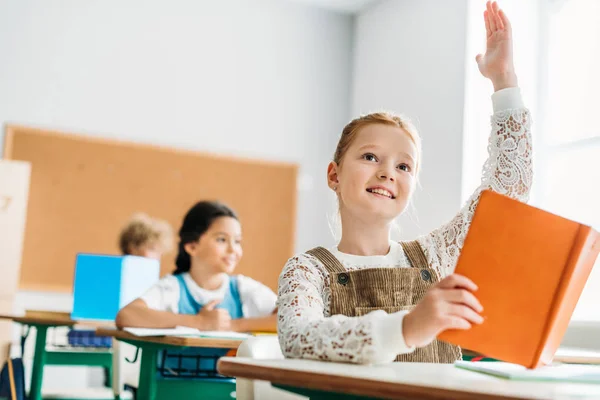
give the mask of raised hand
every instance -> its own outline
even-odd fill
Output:
[[[484,13],[484,18],[486,30],[486,51],[484,55],[480,54],[476,55],[476,61],[481,74],[492,81],[495,91],[510,87],[514,87],[518,86],[517,78],[514,67],[513,61],[512,30],[510,22],[504,11],[500,9],[496,1],[492,2],[488,1]]]

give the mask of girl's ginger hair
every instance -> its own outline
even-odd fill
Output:
[[[393,114],[389,112],[381,111],[360,116],[352,120],[344,127],[333,157],[333,161],[340,167],[347,151],[355,139],[361,128],[374,124],[381,124],[401,128],[409,137],[416,148],[416,156],[414,170],[414,175],[416,179],[421,166],[421,156],[422,152],[421,139],[418,131],[410,119],[402,115]],[[339,211],[339,202],[338,204],[338,211],[328,222],[331,231],[335,239],[339,241],[341,229],[341,217]],[[417,185],[419,180],[416,180]]]
[[[346,125],[343,130],[334,154],[333,160],[338,166],[342,163],[343,158],[351,144],[355,140],[356,136],[360,129],[368,125],[375,124],[382,124],[397,127],[406,132],[415,146],[417,151],[414,169],[415,176],[417,176],[420,169],[421,161],[421,138],[416,128],[409,118],[401,115],[397,115],[389,112],[375,112],[355,118]]]
[[[170,224],[163,220],[153,218],[144,213],[136,213],[130,219],[120,232],[118,245],[123,255],[130,254],[132,248],[139,247],[150,244],[159,246],[161,252],[166,253],[170,252],[173,248],[174,237],[172,228]]]

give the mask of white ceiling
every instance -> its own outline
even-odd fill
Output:
[[[316,7],[328,9],[336,11],[341,12],[352,14],[360,12],[368,6],[374,3],[379,0],[287,0],[300,3],[304,3],[309,5],[313,5]]]

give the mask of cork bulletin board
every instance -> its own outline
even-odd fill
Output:
[[[186,211],[198,200],[221,200],[236,210],[242,223],[244,256],[236,272],[257,279],[275,290],[279,273],[294,250],[296,211],[296,194],[297,166],[293,164],[234,158],[183,150],[131,143],[19,126],[6,126],[4,153],[6,159],[31,162],[31,178],[19,289],[29,290],[70,292],[72,288],[75,256],[78,252],[118,254],[117,237],[122,226],[134,212],[145,212],[154,217],[168,220],[176,233]],[[175,250],[161,259],[161,274],[170,273],[174,268]]]

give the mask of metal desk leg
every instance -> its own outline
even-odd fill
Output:
[[[122,373],[122,359],[120,351],[120,342],[114,339],[112,341],[112,387],[115,400],[119,400],[124,385]]]
[[[46,339],[48,326],[39,325],[35,325],[36,331],[36,336],[35,349],[32,368],[31,382],[29,399],[34,400],[42,400],[41,392],[43,379],[43,373],[46,360]]]
[[[157,387],[156,376],[157,358],[158,350],[153,346],[142,347],[140,372],[139,381],[139,385],[137,393],[137,400],[156,400],[156,391]]]

